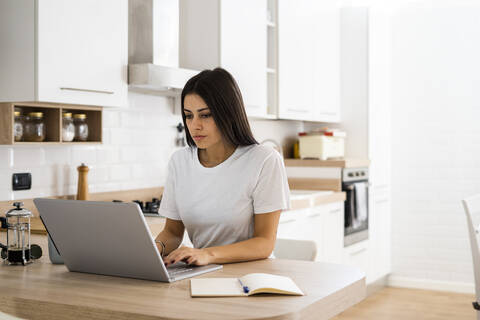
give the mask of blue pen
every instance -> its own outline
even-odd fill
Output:
[[[244,291],[244,293],[248,293],[247,294],[249,293],[249,289],[248,286],[244,286],[240,279],[238,279],[238,280]]]

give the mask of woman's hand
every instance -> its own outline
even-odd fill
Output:
[[[210,263],[210,254],[204,249],[198,249],[187,247],[181,247],[171,252],[168,256],[162,258],[166,267],[177,262],[182,261],[188,264],[192,264],[201,266],[202,265],[206,265]]]

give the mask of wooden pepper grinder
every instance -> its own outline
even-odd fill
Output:
[[[88,191],[88,175],[89,167],[82,163],[81,166],[77,167],[78,173],[78,183],[77,196],[77,200],[88,200],[89,196]]]

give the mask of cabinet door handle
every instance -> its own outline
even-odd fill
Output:
[[[341,212],[342,209],[339,208],[337,209],[330,211],[330,213],[333,213],[331,214]]]
[[[97,90],[87,89],[74,88],[64,87],[60,87],[61,90],[77,91],[86,92],[98,93],[107,94],[114,94],[114,92],[112,91]]]
[[[322,112],[319,114],[324,115],[330,115],[333,116],[338,114],[334,112]]]
[[[321,215],[320,211],[319,213],[315,213],[307,216],[308,218],[313,217],[317,217]]]
[[[362,248],[358,250],[350,253],[351,256],[356,255],[367,250],[367,248]]]
[[[309,111],[311,110],[299,109],[288,108],[287,111],[292,112],[307,113],[311,112]]]
[[[296,220],[295,218],[290,218],[288,219],[279,221],[279,224],[283,224],[293,222],[297,221]]]

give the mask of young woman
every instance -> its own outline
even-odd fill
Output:
[[[166,217],[165,227],[155,240],[167,266],[180,261],[196,265],[204,265],[212,263],[226,263],[262,259],[270,256],[274,248],[280,212],[289,208],[289,188],[283,161],[279,153],[271,147],[259,145],[252,135],[245,111],[240,91],[233,77],[225,69],[217,68],[213,70],[205,70],[190,79],[186,84],[181,95],[182,118],[186,129],[187,147],[177,151],[172,155],[168,167],[168,175],[160,207],[160,214]],[[195,248],[179,247],[182,241],[185,228]]]

